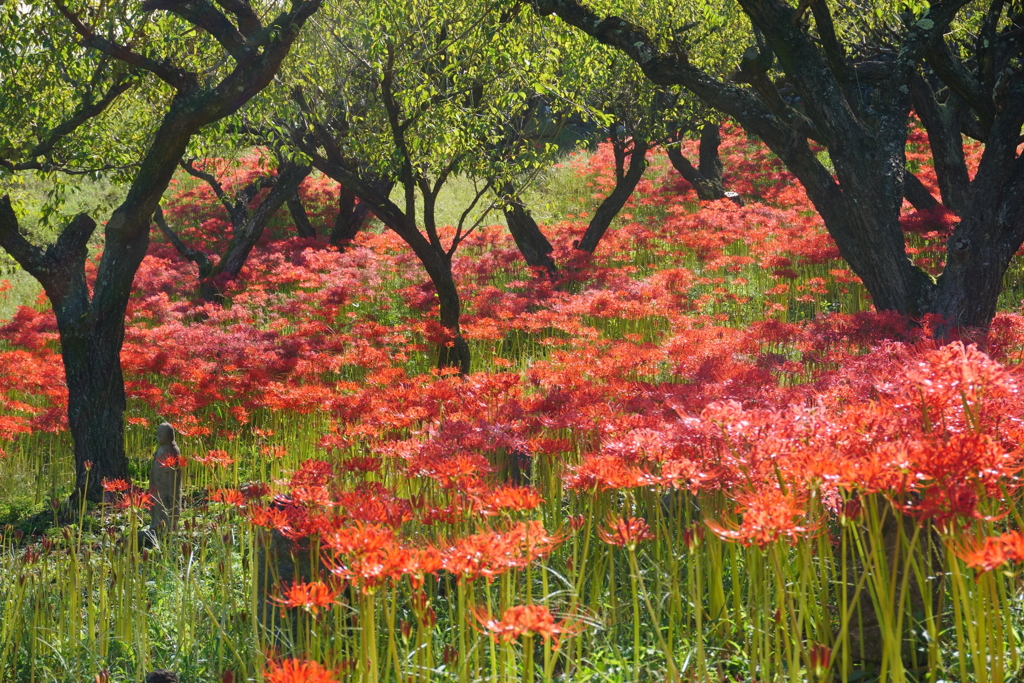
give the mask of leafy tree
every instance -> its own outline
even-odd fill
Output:
[[[105,121],[95,105],[105,97],[90,93],[110,93],[120,74],[140,81],[149,97],[163,103],[161,118],[147,133],[140,157],[130,163],[126,197],[105,224],[103,252],[93,284],[86,281],[87,244],[97,225],[90,216],[81,213],[64,226],[55,242],[42,248],[25,238],[9,198],[0,199],[0,245],[42,284],[56,314],[68,390],[68,414],[76,461],[76,492],[97,500],[101,495],[100,479],[128,475],[123,433],[125,394],[120,360],[125,314],[135,274],[147,251],[152,216],[191,138],[204,126],[229,116],[270,82],[309,16],[319,8],[321,0],[297,0],[269,22],[246,0],[163,0],[121,3],[55,2],[25,2],[4,14],[9,22],[31,21],[36,34],[31,49],[7,49],[6,56],[21,74],[10,91],[26,100],[33,100],[32,71],[42,69],[47,83],[64,82],[65,101],[74,103],[67,119],[35,136],[37,144],[50,145],[56,160],[58,142],[71,158],[88,156],[89,136],[76,136],[83,117],[92,124],[91,132],[112,147],[124,131],[115,120]],[[76,63],[83,58],[85,64],[106,65],[100,85],[93,79],[65,79],[63,75],[93,68]],[[19,141],[32,140],[31,120],[27,131],[5,136]],[[22,141],[14,150],[37,149]],[[26,163],[9,159],[7,166]],[[5,25],[4,38],[13,29]]]
[[[154,221],[167,238],[184,257],[195,263],[199,271],[198,295],[202,300],[224,302],[222,290],[224,284],[237,278],[249,255],[263,234],[267,225],[281,207],[288,202],[293,217],[299,215],[300,236],[315,237],[315,230],[310,223],[297,195],[298,187],[311,171],[310,167],[282,159],[274,173],[262,174],[230,194],[216,174],[216,168],[208,169],[197,166],[197,160],[189,159],[180,161],[180,166],[190,175],[206,183],[224,207],[230,221],[231,237],[215,262],[205,250],[187,245],[167,223],[160,208],[154,213]],[[254,206],[254,202],[262,190],[269,190]]]
[[[877,308],[916,316],[932,313],[942,316],[941,335],[956,327],[986,327],[994,315],[1005,269],[1024,240],[1024,159],[1017,153],[1024,121],[1024,81],[1021,58],[1024,51],[1024,17],[1018,4],[997,0],[944,0],[903,4],[897,13],[890,3],[835,6],[824,0],[803,0],[795,7],[780,0],[737,0],[750,26],[732,54],[739,67],[736,80],[701,63],[701,43],[639,12],[640,5],[603,7],[600,14],[579,0],[538,0],[534,6],[541,15],[556,14],[570,25],[629,56],[655,84],[682,86],[762,139],[804,186],[840,251],[871,294]],[[915,266],[908,257],[898,219],[906,192],[905,144],[912,103],[927,126],[945,199],[962,217],[948,242],[946,266],[937,279]],[[973,181],[968,179],[962,161],[962,133],[984,142],[986,148]],[[812,140],[826,147],[835,175],[811,147]],[[789,87],[798,100],[784,97],[780,87]]]
[[[528,105],[528,92],[544,70],[544,57],[528,54],[524,28],[511,23],[512,13],[496,13],[492,4],[466,0],[440,5],[432,0],[375,0],[369,3],[339,2],[333,5],[322,32],[311,37],[306,49],[316,52],[302,64],[301,85],[291,93],[299,108],[299,124],[284,124],[288,136],[317,169],[349,190],[406,243],[422,263],[436,291],[444,336],[439,353],[439,365],[469,372],[470,353],[459,327],[461,305],[452,269],[452,255],[488,212],[478,210],[495,184],[532,160],[529,155],[496,156],[493,151],[507,136],[507,127]],[[447,231],[437,223],[436,203],[443,186],[456,175],[483,179],[457,225]],[[495,173],[497,159],[517,159],[500,173]],[[394,200],[385,190],[394,184],[400,196]]]
[[[629,199],[646,170],[648,151],[657,146],[665,146],[674,165],[695,188],[702,199],[718,199],[727,196],[721,179],[722,169],[718,153],[720,116],[690,94],[675,86],[665,87],[651,83],[633,61],[615,49],[595,44],[583,34],[571,30],[553,31],[545,48],[559,55],[554,72],[548,76],[554,83],[547,88],[553,99],[572,103],[571,107],[562,107],[562,116],[574,114],[584,116],[596,126],[599,137],[611,144],[615,165],[615,186],[597,207],[584,233],[575,245],[581,250],[593,253],[615,217]],[[693,17],[688,4],[667,2],[653,10],[666,20],[685,24]],[[702,135],[700,168],[695,167],[683,156],[679,144],[681,137],[698,133]],[[717,31],[735,31],[739,13],[733,11],[732,15],[712,16]],[[520,215],[508,216],[510,226],[524,221]],[[708,53],[709,62],[722,59],[717,53]]]

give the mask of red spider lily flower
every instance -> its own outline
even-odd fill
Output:
[[[315,616],[321,608],[328,609],[336,602],[341,590],[330,587],[322,582],[315,581],[307,583],[294,583],[284,588],[280,598],[272,597],[271,600],[286,609],[301,608]]]
[[[188,461],[185,457],[177,456],[168,456],[159,462],[161,467],[172,468],[181,468],[187,466]]]
[[[249,522],[255,526],[263,527],[269,529],[274,529],[286,526],[289,522],[288,514],[284,510],[272,507],[253,506],[248,509],[246,514]]]
[[[829,669],[831,665],[831,658],[832,652],[830,648],[822,644],[814,644],[809,649],[809,658],[811,667],[816,677],[822,678]]]
[[[269,485],[263,482],[252,481],[243,484],[240,490],[246,500],[252,500],[265,497],[271,493],[271,489]]]
[[[294,659],[286,659],[279,663],[272,661],[268,662],[267,668],[263,674],[263,680],[267,683],[337,683],[332,672],[314,661],[310,661]]]
[[[475,578],[484,577],[490,580],[512,569],[525,567],[539,558],[549,555],[565,538],[564,534],[549,535],[538,520],[525,523],[517,523],[508,532],[491,531],[457,539],[442,553],[444,568],[460,577]]]
[[[372,456],[361,456],[359,457],[351,457],[343,461],[338,467],[343,471],[357,473],[375,472],[379,470],[382,464],[381,458]]]
[[[323,547],[332,551],[337,555],[350,555],[380,551],[392,545],[395,541],[394,532],[390,529],[376,525],[357,522],[353,527],[335,529],[323,535],[322,542]]]
[[[303,462],[298,469],[293,474],[290,481],[290,486],[294,488],[301,486],[326,486],[331,480],[333,476],[333,468],[331,464],[323,461],[315,460],[310,459]]]
[[[135,510],[148,509],[152,508],[155,503],[153,496],[149,493],[136,489],[132,489],[124,492],[115,506],[120,509],[128,509]]]
[[[1024,534],[1017,531],[1012,531],[996,537],[986,537],[980,545],[975,544],[965,546],[959,550],[958,555],[968,566],[987,572],[1010,562],[1018,562],[1024,559]]]
[[[474,501],[474,511],[487,516],[494,516],[506,512],[524,511],[533,510],[545,501],[533,487],[503,486],[497,489],[479,495]]]
[[[230,457],[226,451],[222,450],[209,450],[206,456],[193,456],[193,460],[202,464],[213,467],[218,466],[223,468],[227,468],[235,462],[235,459]]]
[[[124,479],[107,479],[105,478],[102,483],[102,488],[107,492],[122,492],[128,490],[130,487],[130,483]]]
[[[763,547],[781,538],[786,538],[793,544],[814,530],[814,525],[804,525],[796,523],[807,514],[800,499],[795,494],[785,494],[776,488],[767,488],[752,494],[748,493],[736,495],[736,499],[740,504],[736,512],[742,515],[742,523],[728,528],[708,520],[706,524],[716,535],[725,540],[737,541],[744,545],[754,544]]]
[[[225,489],[221,488],[214,491],[210,496],[210,501],[216,503],[220,503],[235,507],[242,508],[246,507],[246,499],[242,493],[235,489]]]
[[[327,508],[331,507],[335,504],[329,491],[323,485],[301,485],[299,486],[293,486],[291,499],[294,505],[301,505],[312,508]]]
[[[545,640],[554,639],[556,643],[562,635],[574,635],[579,632],[577,625],[568,624],[566,619],[558,623],[545,605],[518,605],[506,610],[499,621],[495,619],[485,612],[474,610],[474,615],[484,629],[490,632],[495,641],[509,642],[522,636],[540,635]]]
[[[609,527],[598,531],[599,537],[606,543],[630,549],[635,549],[639,542],[655,538],[644,518],[632,518],[623,518],[608,520]]]
[[[93,463],[91,460],[87,460],[83,462],[83,466],[86,471],[90,471],[93,467]]]

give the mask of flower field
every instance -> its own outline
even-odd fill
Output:
[[[177,671],[182,681],[299,683],[469,681],[1013,681],[1024,670],[1018,561],[1024,561],[1019,473],[1024,459],[1022,283],[1015,265],[989,335],[938,346],[930,337],[932,323],[873,312],[867,293],[842,261],[801,188],[763,148],[727,126],[722,149],[726,184],[746,200],[699,203],[658,150],[646,177],[592,259],[573,249],[595,203],[615,181],[610,149],[571,156],[546,185],[561,188],[544,230],[556,248],[557,276],[530,272],[502,225],[479,228],[453,258],[474,365],[468,377],[432,369],[446,332],[436,321],[436,298],[418,262],[394,235],[371,227],[343,252],[295,235],[282,213],[228,291],[226,306],[195,303],[196,269],[165,242],[154,242],[137,276],[122,358],[129,396],[128,435],[134,482],[106,482],[109,502],[47,529],[74,478],[55,318],[42,305],[21,307],[0,329],[0,511],[7,519],[0,542],[0,681],[140,681],[155,668]],[[155,428],[165,420],[177,429],[185,505],[178,528],[154,539],[144,533]],[[226,239],[224,210],[206,187],[181,178],[163,210],[187,242],[207,244]],[[914,259],[937,268],[955,215],[914,212],[908,205],[903,222]],[[315,226],[331,223],[338,189],[313,176],[299,190]],[[913,133],[907,157],[919,177],[934,187],[923,133]],[[230,172],[242,184],[259,168],[254,157]]]

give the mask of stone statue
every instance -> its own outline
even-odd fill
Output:
[[[175,433],[171,424],[163,423],[157,426],[158,445],[149,474],[150,492],[154,499],[154,504],[151,510],[151,530],[158,533],[162,531],[175,528],[181,511],[181,484],[180,451],[175,441]]]

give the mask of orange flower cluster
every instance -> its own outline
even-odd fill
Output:
[[[338,683],[333,673],[314,661],[291,659],[286,659],[280,662],[272,661],[268,662],[267,668],[263,673],[263,680],[267,683]]]
[[[960,551],[960,556],[968,566],[979,569],[984,572],[992,570],[1005,564],[1024,560],[1024,534],[1018,531],[1011,531],[999,536],[985,538],[980,545],[969,546]]]
[[[578,625],[570,624],[567,620],[556,621],[548,608],[542,605],[519,605],[510,608],[504,612],[500,620],[492,618],[486,612],[478,611],[474,613],[483,628],[492,634],[495,641],[509,642],[521,637],[539,635],[546,641],[552,639],[557,643],[561,636],[578,634]]]

